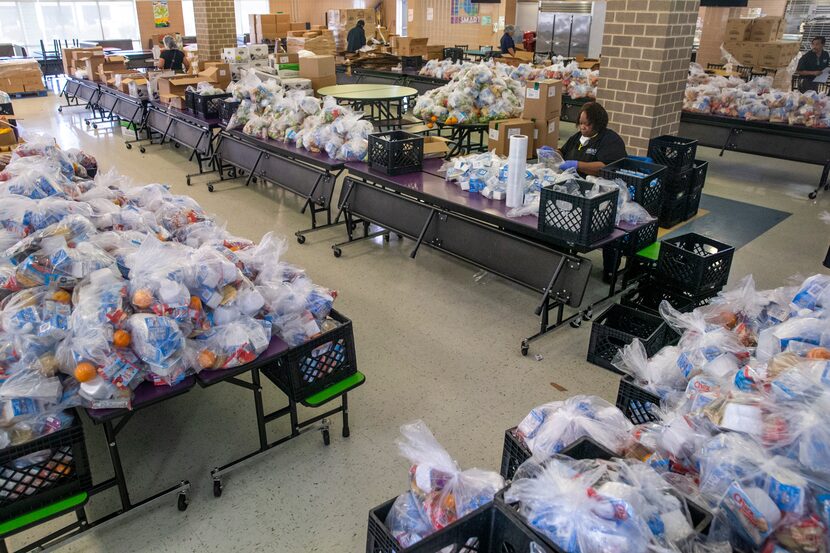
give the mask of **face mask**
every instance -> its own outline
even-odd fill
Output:
[[[585,146],[590,140],[592,138],[584,136],[580,136],[580,142],[581,146]]]

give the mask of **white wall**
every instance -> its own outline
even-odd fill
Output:
[[[537,26],[538,6],[538,1],[527,2],[519,1],[516,4],[516,26],[522,32],[516,36],[521,37],[521,33],[529,31],[535,31]]]
[[[592,20],[589,43],[589,58],[599,58],[601,51],[603,38],[606,9],[606,0],[594,0],[592,8]]]

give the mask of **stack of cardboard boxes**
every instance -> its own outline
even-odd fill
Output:
[[[340,53],[345,52],[347,44],[347,35],[350,30],[356,26],[358,20],[363,20],[365,23],[365,32],[367,40],[372,37],[376,36],[378,23],[373,9],[342,9],[338,10],[327,10],[327,17],[328,27],[332,34],[335,45],[335,52]],[[375,37],[380,40],[384,40],[388,37]],[[381,35],[385,34],[382,30]]]
[[[418,38],[410,37],[392,36],[390,40],[392,54],[399,56],[420,56],[424,58],[428,57],[429,53],[427,44],[428,38]]]
[[[103,55],[103,50],[101,46],[90,48],[62,48],[62,57],[64,72],[65,75],[75,75],[76,69],[85,69],[84,64],[82,60],[93,55]]]
[[[226,89],[232,79],[229,64],[220,62],[207,62],[205,70],[194,76],[183,75],[158,78],[155,84],[160,102],[178,109],[184,109],[185,105],[184,100],[186,89],[190,86],[194,87],[201,82],[208,82],[217,88]]]
[[[299,57],[299,77],[310,79],[315,93],[321,88],[336,85],[335,62],[335,57],[332,55],[314,55],[314,56]]]
[[[290,31],[286,41],[286,48],[288,53],[295,54],[302,50],[307,50],[319,55],[335,55],[335,47],[334,36],[331,30],[321,28],[302,31]]]
[[[724,48],[744,66],[775,69],[783,68],[787,66],[800,49],[800,43],[796,41],[787,41],[781,40],[786,24],[783,17],[762,17],[754,19],[731,19],[727,21],[724,44]]]
[[[554,148],[559,148],[560,120],[563,88],[562,81],[552,79],[526,83],[525,102],[521,118],[490,122],[489,131],[488,149],[504,156],[509,156],[509,137],[520,134],[528,137],[528,159],[536,157],[536,149],[546,146]]]
[[[253,43],[273,42],[287,36],[292,27],[290,14],[282,13],[277,13],[273,14],[249,14],[250,32],[250,41]]]
[[[0,61],[0,90],[9,93],[40,92],[45,90],[42,73],[39,65],[37,61],[32,59],[9,59]]]
[[[222,54],[222,61],[229,65],[232,79],[237,80],[242,77],[242,69],[255,69],[268,72],[269,68],[269,52],[268,45],[264,44],[249,44],[248,46],[231,48],[224,48]]]

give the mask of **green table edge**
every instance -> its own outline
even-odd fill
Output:
[[[328,401],[361,385],[365,382],[365,374],[358,372],[310,396],[302,402],[311,407],[316,407],[325,403]]]
[[[650,245],[637,252],[637,256],[643,257],[654,261],[658,260],[660,248],[660,242],[658,241]]]
[[[49,518],[57,514],[70,511],[76,507],[85,503],[88,499],[88,492],[82,492],[78,494],[22,515],[4,522],[0,526],[0,536],[3,536],[18,529]]]

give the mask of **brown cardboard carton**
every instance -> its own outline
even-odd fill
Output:
[[[164,103],[173,108],[181,110],[185,109],[185,98],[182,96],[170,94],[160,94],[160,100]]]
[[[305,30],[306,28],[306,23],[304,22],[293,22],[291,23],[290,24],[290,30],[294,31],[299,30]]]
[[[103,64],[105,60],[105,56],[91,56],[83,59],[83,66],[79,66],[76,62],[76,68],[83,68],[85,71],[88,79],[93,80],[98,80],[99,66]]]
[[[295,53],[290,54],[286,53],[276,53],[275,56],[275,63],[279,65],[284,64],[295,64],[299,63],[299,56]]]
[[[557,117],[561,114],[562,100],[562,82],[558,80],[549,79],[540,81],[530,82],[527,83],[525,94],[525,103],[523,113],[523,117],[527,119],[544,120],[546,121]]]
[[[335,60],[333,55],[316,55],[299,58],[299,69],[301,78],[311,78],[326,77],[335,75]]]
[[[505,119],[507,120],[492,121],[489,126],[488,133],[488,150],[495,151],[497,155],[509,156],[509,140],[511,136],[518,135],[523,135],[528,137],[528,148],[527,155],[528,159],[534,157],[533,136],[534,123],[530,120],[526,119]]]
[[[444,45],[431,45],[427,44],[427,54],[426,59],[436,59],[440,60],[443,59],[443,53]]]
[[[179,96],[183,97],[188,86],[195,86],[200,82],[204,80],[203,78],[182,76],[184,77],[163,77],[159,78],[157,83],[158,91],[160,97],[164,95],[169,96]]]
[[[555,149],[559,147],[560,127],[560,118],[556,118],[549,120],[534,120],[534,127],[533,139],[534,149],[535,156],[535,150],[543,146],[548,146]]]
[[[753,66],[758,64],[759,53],[759,48],[756,46],[749,46],[748,43],[744,47],[740,49],[738,55],[733,54],[743,66]]]
[[[428,38],[423,38],[403,37],[397,36],[393,45],[393,54],[400,56],[427,56],[428,54],[427,46]]]
[[[783,23],[783,17],[767,16],[753,19],[750,34],[750,41],[757,42],[766,42],[776,40],[778,36],[779,28]]]
[[[326,76],[311,78],[312,88],[315,92],[318,90],[329,86],[333,86],[337,84],[335,75]]]
[[[199,79],[209,82],[224,90],[231,83],[231,70],[229,64],[225,63],[215,63],[214,63],[198,74]]]
[[[444,157],[449,151],[447,138],[436,136],[425,136],[423,146],[423,158],[437,158]]]
[[[75,65],[75,61],[80,58],[87,57],[94,54],[103,54],[103,50],[100,46],[93,48],[64,48],[62,51],[63,65],[65,74],[69,75],[74,73],[77,68]],[[80,57],[75,57],[76,52]]]
[[[729,19],[727,21],[724,36],[725,41],[731,43],[745,41],[749,40],[753,19]]]
[[[765,67],[770,67],[772,68],[785,66],[789,63],[799,50],[800,43],[793,41],[772,41],[774,42],[759,43],[756,64]]]

